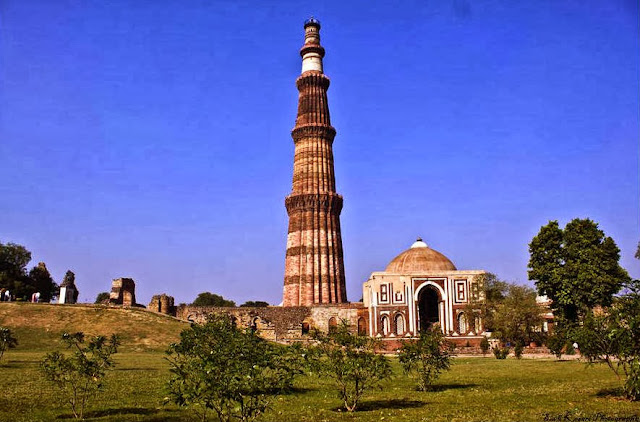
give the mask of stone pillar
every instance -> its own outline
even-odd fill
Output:
[[[339,215],[344,201],[336,192],[332,146],[336,132],[330,122],[327,94],[330,81],[323,73],[322,59],[326,53],[320,43],[320,23],[312,18],[305,22],[305,43],[300,51],[302,58],[302,73],[296,81],[299,97],[297,119],[292,134],[295,146],[292,191],[285,201],[289,222],[285,268],[283,306],[308,306],[316,304],[343,303],[347,302]]]

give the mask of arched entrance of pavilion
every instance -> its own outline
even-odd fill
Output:
[[[441,310],[443,301],[440,291],[435,285],[429,283],[420,289],[418,293],[417,303],[418,315],[418,326],[417,328],[419,332],[432,328],[434,324],[438,324],[442,327],[444,323],[441,319],[442,319],[445,313]]]

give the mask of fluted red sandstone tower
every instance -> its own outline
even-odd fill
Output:
[[[295,148],[292,193],[286,198],[285,203],[289,218],[284,285],[283,306],[305,306],[347,302],[340,223],[340,215],[343,203],[342,197],[336,193],[332,146],[336,132],[330,123],[327,94],[330,81],[323,73],[322,59],[325,53],[319,38],[320,23],[312,18],[305,22],[305,42],[300,51],[302,58],[302,72],[296,82],[299,93],[298,113],[295,126],[292,132]]]

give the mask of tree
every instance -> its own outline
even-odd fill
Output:
[[[28,278],[26,268],[31,259],[31,253],[23,246],[17,244],[11,243],[4,244],[0,243],[0,288],[8,289],[11,293],[17,297],[28,297],[35,291],[31,285],[31,280]]]
[[[200,293],[191,305],[194,306],[200,306],[223,307],[235,307],[236,305],[234,301],[224,299],[222,296],[208,292]]]
[[[565,226],[564,230],[560,228],[557,221],[551,221],[541,228],[540,232],[534,237],[529,245],[530,255],[528,277],[535,281],[539,294],[545,295],[552,300],[552,308],[557,321],[562,325],[575,323],[591,309],[597,306],[609,306],[612,302],[613,295],[619,291],[622,285],[630,280],[626,271],[619,265],[620,251],[611,237],[606,237],[603,231],[599,229],[597,224],[589,219],[574,219]]]
[[[0,327],[0,360],[1,360],[6,350],[16,347],[18,343],[11,330],[7,328]]]
[[[110,296],[109,292],[101,292],[96,296],[95,303],[96,304],[101,304],[109,300]]]
[[[58,287],[52,278],[44,262],[39,262],[38,265],[32,268],[29,273],[29,277],[33,282],[33,286],[38,293],[39,291],[41,300],[45,302],[49,302],[53,295],[57,294]]]
[[[623,383],[623,389],[627,397],[632,400],[640,400],[640,282],[634,280],[635,289],[619,298],[614,305],[605,312],[597,314],[591,311],[587,314],[581,327],[574,331],[574,335],[579,345],[581,354],[591,363],[601,362],[606,363]]]
[[[540,328],[543,322],[542,311],[536,300],[536,294],[534,290],[528,287],[513,284],[509,284],[506,296],[494,305],[491,320],[493,331],[492,335],[503,342],[522,347],[532,341],[541,341],[541,336]]]
[[[347,411],[352,412],[356,409],[359,402],[365,392],[377,386],[391,376],[391,367],[387,357],[375,353],[380,347],[379,341],[367,336],[359,336],[352,332],[347,321],[344,321],[327,334],[316,331],[313,336],[318,343],[315,349],[311,349],[312,355],[317,356],[313,363],[314,368],[334,382],[338,388],[339,395]]]
[[[246,302],[240,305],[240,307],[268,307],[269,305],[269,303],[262,301],[246,301]]]
[[[483,326],[485,331],[494,331],[493,325],[494,325],[493,319],[495,311],[497,305],[503,301],[507,294],[509,286],[507,282],[500,280],[494,273],[484,273],[475,277],[480,294],[474,297],[472,297],[465,308],[465,313],[470,324],[474,325],[474,330],[479,329],[475,325],[477,319],[483,320]]]
[[[109,340],[103,336],[93,337],[85,347],[85,334],[78,332],[74,334],[65,333],[61,336],[68,348],[73,348],[72,356],[66,356],[58,351],[47,354],[41,363],[41,369],[46,379],[54,383],[61,391],[71,408],[75,418],[83,418],[85,408],[89,399],[97,394],[102,388],[106,370],[115,366],[111,356],[118,351],[119,339],[114,333]]]
[[[454,344],[447,341],[439,326],[436,326],[431,329],[421,331],[418,339],[404,342],[398,354],[399,360],[403,367],[405,373],[412,373],[417,375],[419,381],[418,390],[422,391],[426,391],[432,388],[433,382],[437,379],[441,372],[450,369]]]
[[[210,411],[214,411],[220,421],[226,422],[234,420],[249,421],[255,419],[268,409],[274,397],[291,387],[294,375],[300,372],[298,362],[291,348],[267,342],[250,330],[240,331],[227,315],[212,315],[204,325],[194,325],[181,333],[180,342],[170,346],[167,352],[172,376],[169,382],[170,399],[180,406],[190,406],[198,415],[202,421],[206,421]]]

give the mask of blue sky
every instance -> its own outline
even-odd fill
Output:
[[[639,128],[639,14],[637,1],[603,0],[354,2],[336,1],[26,1],[0,0],[0,241],[21,243],[34,253],[32,265],[44,260],[59,283],[67,269],[75,271],[82,301],[92,301],[98,292],[109,290],[111,279],[128,275],[136,280],[138,301],[148,303],[151,295],[167,291],[179,302],[191,302],[200,291],[213,291],[237,301],[266,300],[275,305],[281,301],[287,221],[284,198],[291,190],[293,147],[290,132],[295,120],[303,21],[312,14],[321,20],[332,122],[338,133],[334,145],[337,189],[345,198],[342,223],[348,295],[352,301],[361,298],[361,285],[372,271],[380,270],[419,236],[453,260],[459,269],[487,269],[506,279],[527,284],[528,243],[542,225],[557,218],[563,226],[574,217],[591,218],[622,248],[622,264],[634,277],[640,277],[640,264],[632,257],[640,237]]]

